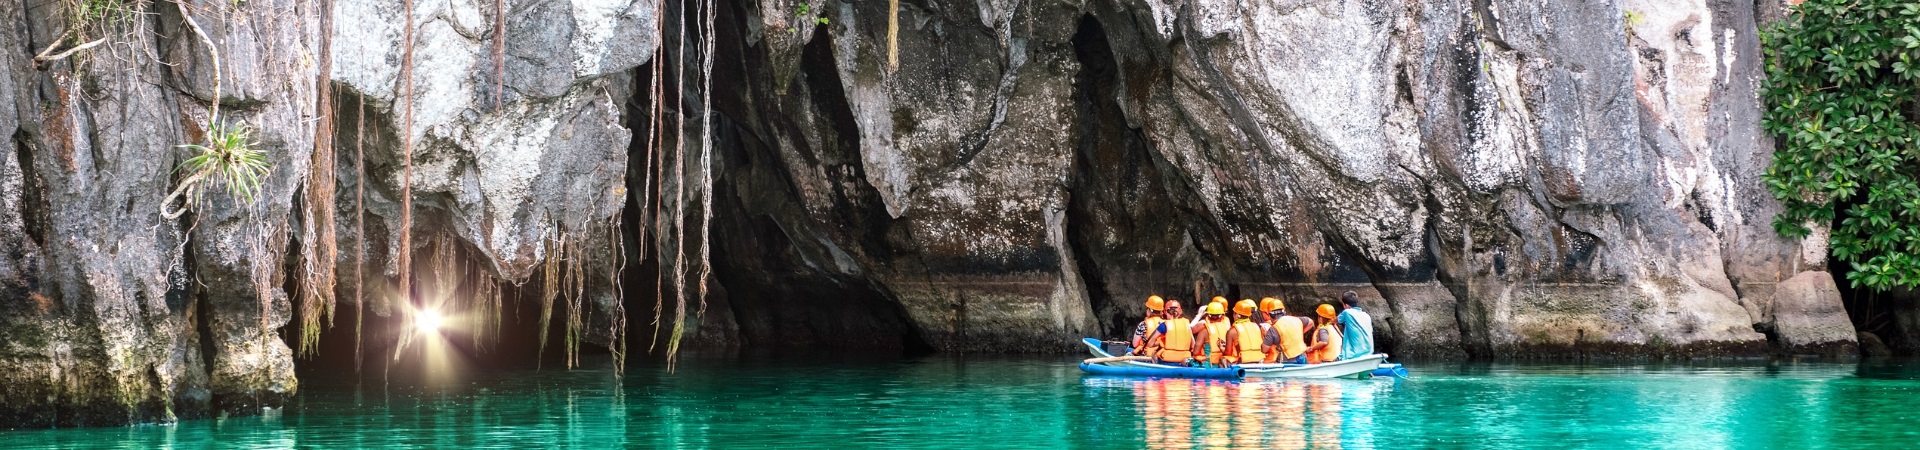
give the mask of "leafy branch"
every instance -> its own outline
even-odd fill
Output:
[[[1832,226],[1830,246],[1833,256],[1849,264],[1846,277],[1854,286],[1883,290],[1900,287],[1920,288],[1920,126],[1915,123],[1920,110],[1920,71],[1913,60],[1920,59],[1920,4],[1909,0],[1809,0],[1796,7],[1793,16],[1761,33],[1767,74],[1762,94],[1768,106],[1761,125],[1782,142],[1762,180],[1786,208],[1772,223],[1779,233],[1793,238],[1809,235],[1812,223]]]

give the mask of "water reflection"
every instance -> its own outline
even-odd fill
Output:
[[[1151,447],[1319,448],[1336,449],[1346,446],[1373,447],[1368,432],[1349,430],[1345,424],[1372,425],[1375,392],[1393,387],[1392,380],[1248,380],[1240,381],[1155,378],[1151,379],[1126,379],[1122,385],[1129,391],[1140,420],[1140,440]],[[1084,383],[1090,388],[1113,387],[1115,379],[1089,377]]]
[[[1833,364],[1661,365],[1486,365],[1418,368],[1411,380],[1198,380],[1095,377],[1049,358],[930,358],[888,362],[731,362],[688,364],[678,374],[636,370],[620,381],[603,369],[503,373],[473,377],[456,386],[386,388],[332,384],[325,378],[303,378],[303,394],[279,414],[184,422],[177,425],[0,432],[0,448],[538,448],[869,447],[898,448],[1027,447],[1110,448],[1314,448],[1616,446],[1734,447],[1910,446],[1920,438],[1909,411],[1920,390],[1908,367]]]

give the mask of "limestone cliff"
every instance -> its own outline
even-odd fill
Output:
[[[397,0],[320,2],[184,2],[220,51],[224,90],[214,99],[211,51],[182,27],[180,4],[150,1],[101,46],[50,62],[33,59],[65,34],[73,3],[0,4],[0,125],[12,144],[0,167],[0,426],[84,425],[163,420],[276,405],[298,388],[286,339],[301,289],[365,290],[367,305],[344,293],[337,308],[365,308],[370,319],[398,320],[396,291],[397,263],[400,196],[413,195],[413,252],[449,242],[488,284],[531,302],[555,258],[574,259],[590,277],[578,288],[589,327],[600,331],[623,305],[639,329],[652,309],[656,250],[684,247],[660,226],[691,214],[645,202],[655,110],[714,115],[710,131],[693,121],[660,125],[713,138],[713,290],[693,332],[695,345],[1069,352],[1076,336],[1121,334],[1140,314],[1145,295],[1281,297],[1298,313],[1347,289],[1362,291],[1384,350],[1403,355],[1739,354],[1850,349],[1856,336],[1826,265],[1824,239],[1783,240],[1767,225],[1780,207],[1759,182],[1774,144],[1759,128],[1757,23],[1782,14],[1776,2],[1265,1],[1183,0],[900,2],[896,65],[890,62],[887,2],[765,0],[717,2],[710,97],[697,92],[700,26],[680,26],[698,10],[649,0],[418,1],[408,17]],[[264,194],[252,205],[215,201],[174,222],[157,214],[187,143],[200,140],[214,101],[227,117],[252,125],[275,164]],[[319,223],[302,203],[311,179],[335,178],[338,286],[303,287],[302,243]],[[333,174],[312,174],[315,136],[330,136],[338,151]],[[415,29],[413,97],[403,100],[402,35]],[[404,143],[413,143],[412,192],[401,189]],[[683,157],[674,168],[694,180],[707,173]],[[352,148],[365,151],[366,177],[360,177]],[[348,218],[364,205],[366,230]]]
[[[738,154],[719,188],[740,208],[720,242],[734,268],[719,275],[736,294],[732,316],[744,334],[783,315],[775,303],[814,295],[812,286],[830,284],[899,304],[918,338],[947,350],[1065,350],[1074,335],[1117,334],[1139,316],[1144,295],[1282,297],[1298,312],[1349,288],[1365,292],[1388,350],[1416,354],[1758,353],[1767,347],[1766,329],[1783,346],[1850,344],[1852,331],[1826,273],[1823,239],[1785,240],[1767,226],[1778,207],[1759,182],[1773,143],[1759,131],[1755,84],[1760,72],[1755,5],[1720,2],[1225,2],[1200,0],[1163,2],[902,4],[897,71],[886,64],[886,7],[876,3],[826,4],[832,26],[785,33],[791,3],[729,10],[744,27],[721,32],[738,57],[728,89],[744,98],[715,104],[735,127]]]

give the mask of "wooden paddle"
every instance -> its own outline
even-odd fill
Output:
[[[1119,356],[1090,358],[1085,360],[1084,363],[1091,364],[1099,364],[1112,362],[1131,361],[1151,361],[1151,358],[1146,356],[1137,356],[1129,355],[1127,356]]]

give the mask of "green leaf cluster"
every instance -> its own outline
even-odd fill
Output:
[[[208,132],[208,145],[184,144],[179,147],[197,151],[196,155],[188,159],[177,167],[176,171],[192,174],[185,191],[190,203],[197,203],[206,189],[211,187],[224,189],[236,204],[251,204],[261,190],[263,180],[270,168],[265,152],[257,148],[257,143],[252,141],[252,129],[243,124],[231,125],[215,124]]]
[[[824,26],[830,23],[829,18],[824,13],[817,15],[812,10],[810,5],[806,3],[801,3],[796,6],[795,13],[795,17],[798,21],[805,22],[812,22],[818,25]],[[790,33],[797,34],[800,25],[797,22],[795,25],[788,27]]]
[[[1763,118],[1763,128],[1783,141],[1762,179],[1786,208],[1772,223],[1778,232],[1794,238],[1808,235],[1810,223],[1831,224],[1832,255],[1851,265],[1846,276],[1853,286],[1881,290],[1899,287],[1920,288],[1920,126],[1915,121],[1920,118],[1920,67],[1920,0],[1808,0],[1794,8],[1793,15],[1761,32],[1767,74],[1761,94],[1769,107]]]

